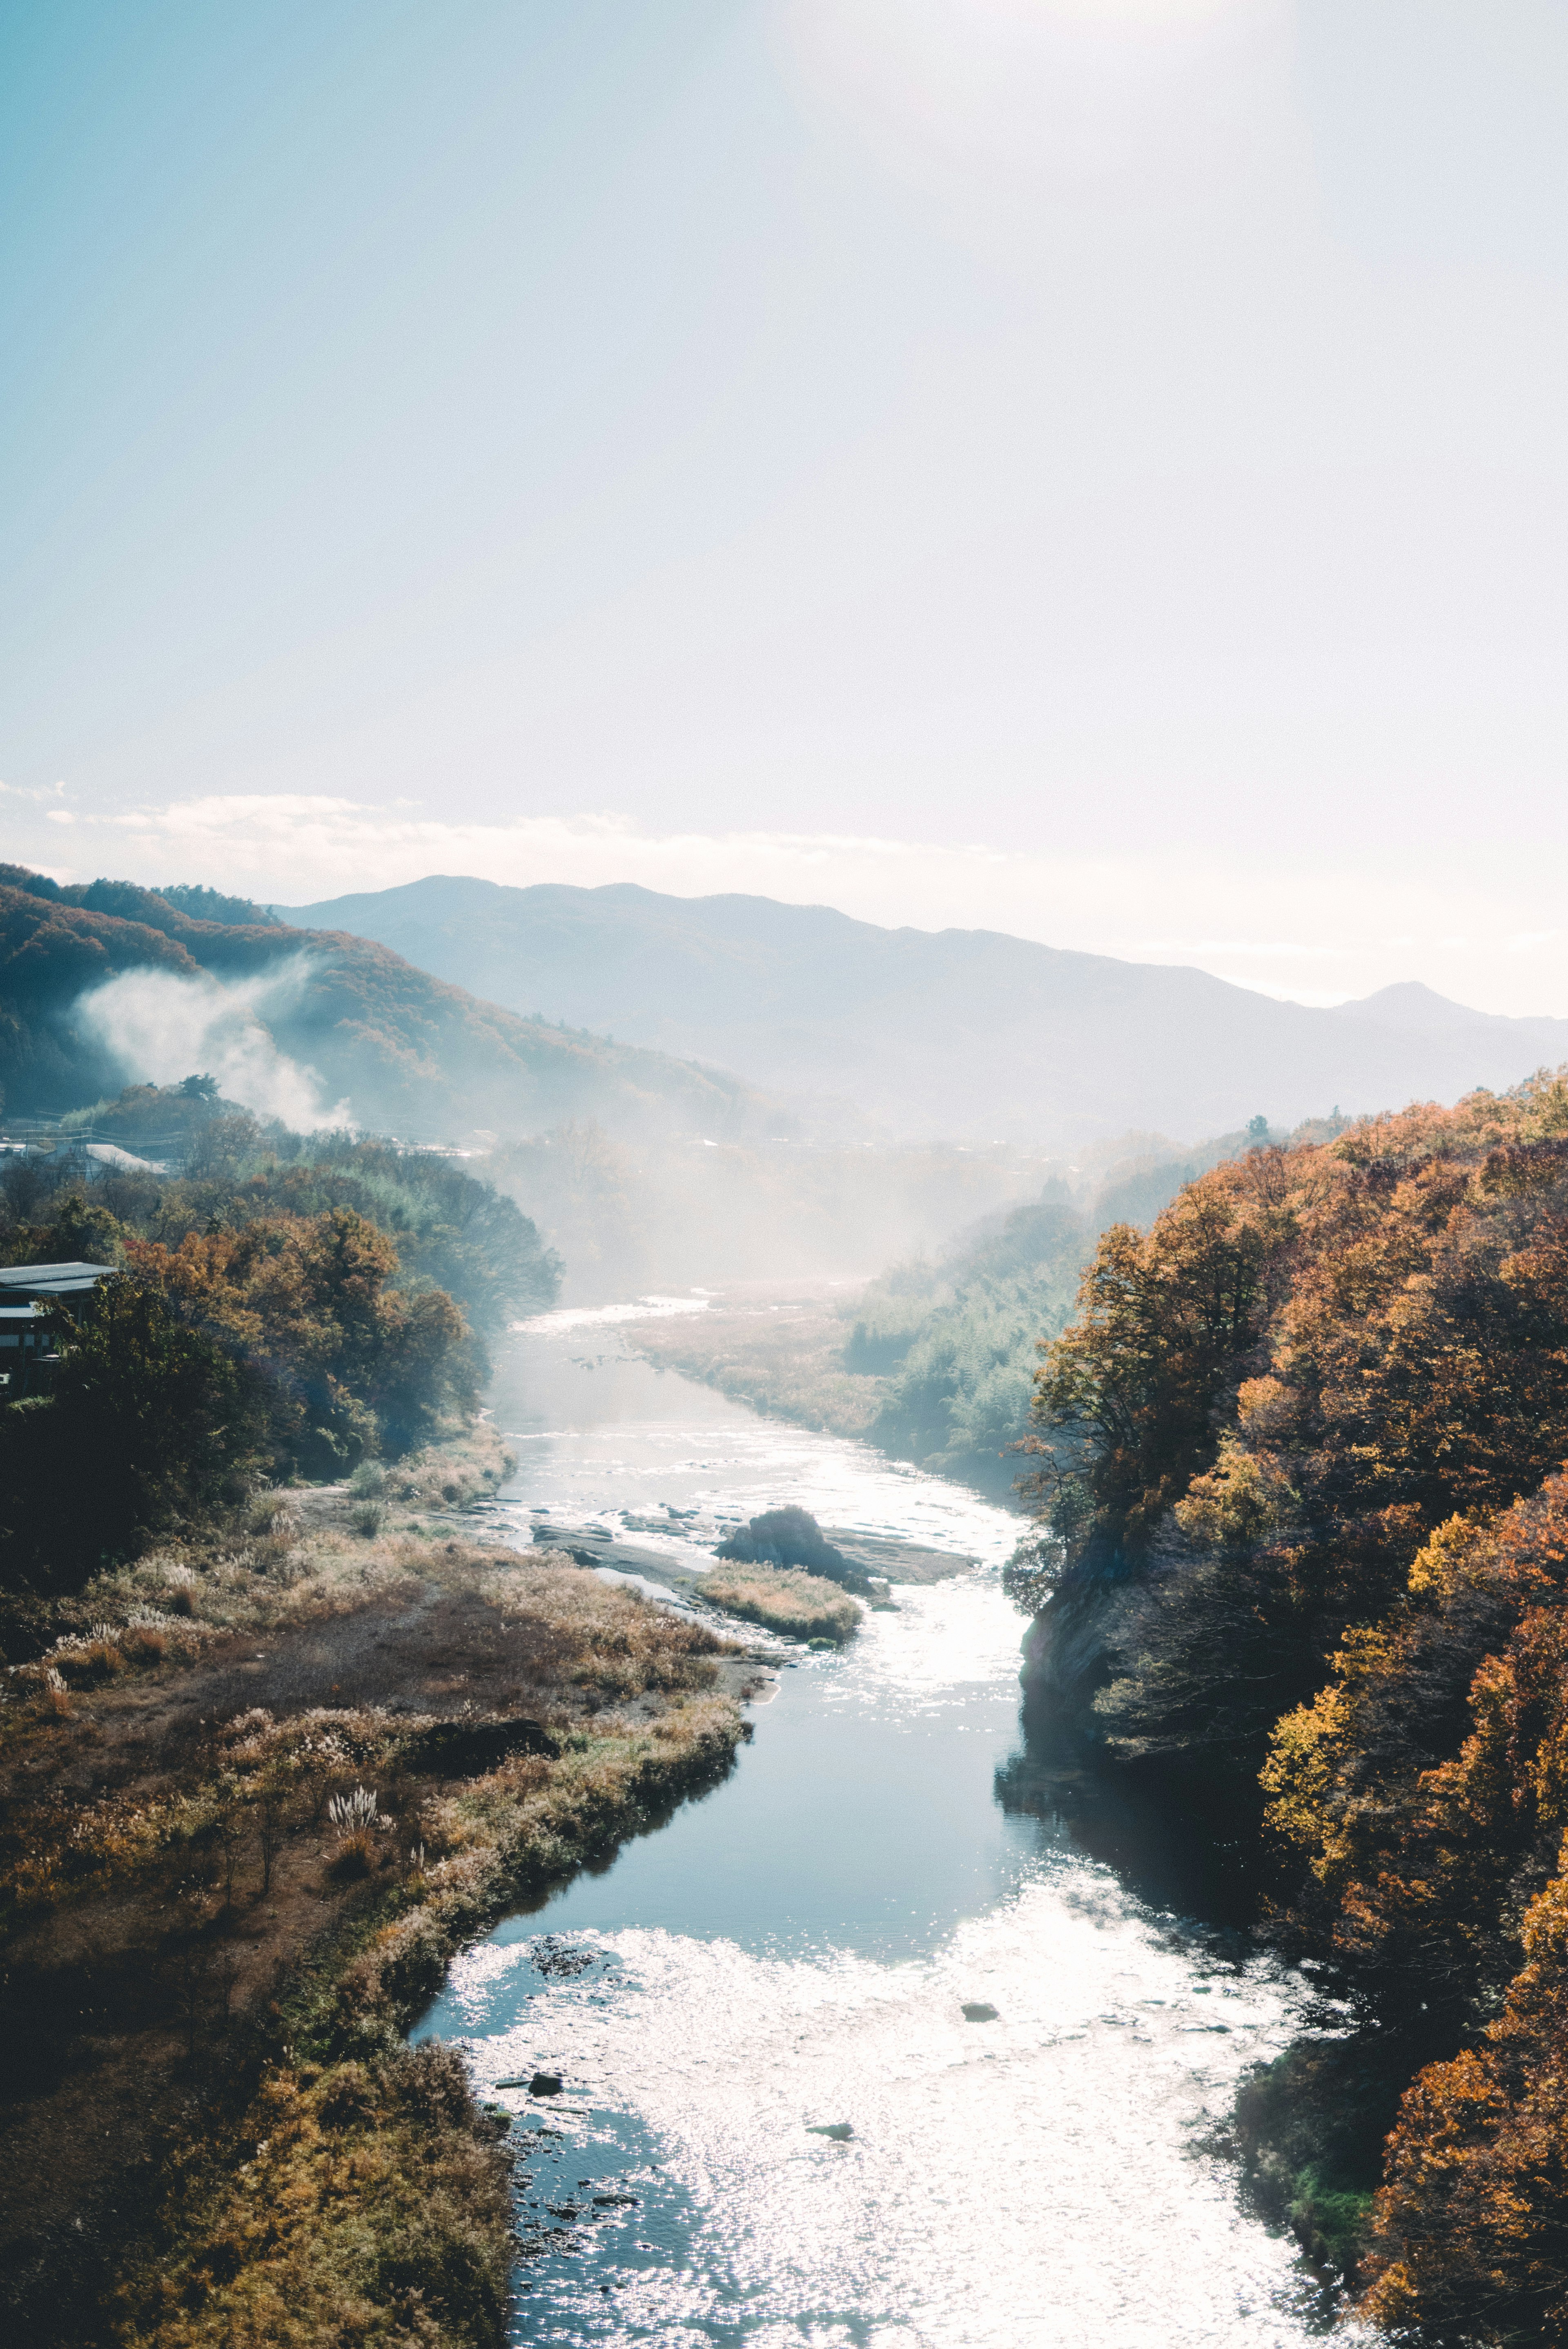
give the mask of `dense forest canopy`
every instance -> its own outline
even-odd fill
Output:
[[[1046,1350],[1034,1402],[1047,1535],[1014,1581],[1034,1601],[1055,1584],[1032,1637],[1042,1666],[1115,1756],[1183,1786],[1212,1819],[1248,1814],[1278,1869],[1277,1930],[1284,1945],[1332,1969],[1362,2022],[1354,2093],[1342,2076],[1322,2116],[1328,2153],[1357,2095],[1392,2127],[1371,2231],[1358,2245],[1368,2313],[1412,2337],[1514,2344],[1568,2338],[1568,2100],[1562,2058],[1568,2000],[1568,1076],[1558,1071],[1514,1090],[1367,1121],[1317,1145],[1257,1148],[1191,1183],[1145,1233],[1113,1225],[1084,1275],[1075,1322]],[[1299,2080],[1326,2076],[1321,2051],[1291,2058]]]
[[[1070,1579],[1130,1577],[1139,1590],[1136,1635],[1142,1661],[1108,1710],[1128,1737],[1191,1754],[1207,1740],[1260,1747],[1271,1723],[1347,1623],[1377,1618],[1437,1526],[1456,1510],[1502,1506],[1535,1487],[1568,1451],[1568,1083],[1553,1077],[1502,1096],[1475,1094],[1453,1110],[1418,1109],[1358,1125],[1326,1145],[1253,1151],[1190,1185],[1146,1234],[1112,1225],[1084,1277],[1076,1322],[1048,1352],[1035,1402],[1053,1520],[1065,1537]],[[1233,1620],[1248,1659],[1249,1716],[1226,1703],[1207,1722],[1184,1723],[1217,1612]]]
[[[352,1208],[394,1238],[404,1274],[434,1281],[455,1296],[473,1329],[489,1337],[555,1299],[562,1267],[514,1202],[458,1158],[339,1129],[301,1134],[218,1098],[209,1079],[193,1078],[173,1088],[133,1087],[62,1123],[67,1140],[76,1127],[119,1143],[132,1154],[173,1133],[179,1152],[176,1172],[109,1164],[95,1176],[91,1195],[146,1237],[175,1243],[218,1217],[230,1224],[269,1212],[319,1213],[329,1208]],[[7,1177],[15,1196],[59,1186],[46,1160],[31,1156]]]

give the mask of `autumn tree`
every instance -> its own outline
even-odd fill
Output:
[[[1323,1658],[1350,1626],[1376,1624],[1399,1598],[1415,1556],[1452,1514],[1497,1510],[1533,1489],[1568,1453],[1568,1112],[1562,1081],[1541,1079],[1513,1092],[1366,1123],[1321,1145],[1255,1151],[1193,1182],[1143,1237],[1122,1226],[1106,1234],[1084,1280],[1078,1322],[1045,1353],[1035,1404],[1047,1506],[1078,1498],[1072,1567],[1044,1623],[1080,1621],[1086,1603],[1099,1608],[1101,1636],[1096,1720],[1120,1751],[1257,1769],[1273,1721],[1322,1683]]]
[[[378,1449],[400,1452],[431,1433],[448,1411],[473,1405],[473,1368],[464,1352],[465,1325],[448,1295],[428,1286],[410,1291],[393,1286],[400,1264],[392,1240],[353,1209],[338,1208],[310,1217],[276,1216],[189,1237],[173,1250],[160,1242],[129,1242],[128,1257],[139,1278],[160,1290],[190,1326],[208,1331],[260,1377],[268,1399],[269,1433],[277,1469],[332,1473]]]
[[[1386,2183],[1377,2200],[1365,2314],[1402,2339],[1483,2341],[1497,2349],[1562,2349],[1568,2338],[1568,1850],[1563,1848],[1557,1872],[1531,1905],[1521,1926],[1524,1964],[1478,2044],[1421,2071],[1403,2099],[1386,2156]]]

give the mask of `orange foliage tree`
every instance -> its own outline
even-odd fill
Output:
[[[1568,2344],[1568,1081],[1545,1074],[1511,1092],[1367,1122],[1323,1146],[1254,1153],[1199,1179],[1147,1233],[1109,1232],[1085,1280],[1078,1324],[1044,1355],[1036,1416],[1070,1562],[1052,1607],[1099,1588],[1111,1674],[1095,1706],[1112,1748],[1197,1768],[1259,1763],[1272,1847],[1296,1873],[1281,1933],[1330,1963],[1367,2026],[1336,2073],[1329,2042],[1296,2053],[1256,2088],[1260,2112],[1291,2077],[1324,2101],[1323,2127],[1302,2128],[1294,2193],[1357,2201],[1336,2137],[1336,2080],[1394,2121],[1363,2265],[1365,2313],[1410,2341]]]
[[[1377,1624],[1396,1600],[1421,1546],[1454,1513],[1495,1511],[1532,1490],[1568,1454],[1568,1084],[1542,1077],[1514,1092],[1367,1122],[1323,1146],[1255,1150],[1198,1178],[1145,1234],[1113,1226],[1084,1277],[1077,1323],[1044,1352],[1034,1407],[1042,1488],[1070,1549],[1065,1586],[1126,1583],[1112,1629],[1112,1681],[1097,1701],[1106,1732],[1123,1752],[1258,1766],[1273,1721],[1320,1684],[1324,1656],[1351,1626]]]
[[[1385,2185],[1376,2204],[1370,2282],[1362,2312],[1398,2335],[1414,2339],[1483,2342],[1501,2349],[1559,2349],[1568,2339],[1568,1848],[1563,1847],[1557,1873],[1530,1906],[1522,1925],[1524,1964],[1479,2044],[1424,2070],[1406,2094],[1387,2148]]]
[[[450,1407],[472,1404],[472,1367],[464,1351],[465,1324],[448,1294],[432,1287],[408,1291],[392,1286],[399,1257],[389,1237],[352,1209],[336,1208],[311,1217],[278,1216],[187,1237],[176,1248],[130,1238],[125,1248],[133,1277],[168,1299],[187,1324],[211,1334],[259,1377],[268,1399],[269,1433],[278,1464],[325,1474],[377,1448],[399,1452],[429,1434]]]

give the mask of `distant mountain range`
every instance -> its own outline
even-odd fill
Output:
[[[13,1115],[65,1112],[116,1092],[129,1080],[202,1074],[202,1055],[245,1051],[263,1035],[323,1101],[363,1125],[407,1136],[451,1140],[478,1126],[506,1136],[534,1133],[569,1120],[592,1120],[626,1136],[666,1132],[753,1138],[789,1121],[739,1080],[645,1049],[522,1018],[428,974],[366,936],[291,928],[239,902],[204,891],[161,893],[106,880],[66,888],[17,866],[0,866],[0,1103]],[[142,1040],[142,1057],[94,1011],[110,983],[136,973],[186,985],[140,989],[120,1028]],[[146,1065],[155,1053],[189,1052],[194,1067]],[[179,898],[221,913],[216,920],[187,913]],[[253,1092],[235,1096],[265,1107]]]
[[[294,926],[368,937],[488,1000],[724,1069],[773,1092],[841,1102],[847,1123],[865,1114],[894,1137],[1027,1141],[1069,1149],[1135,1127],[1155,1127],[1184,1140],[1235,1127],[1259,1112],[1278,1127],[1330,1112],[1366,1112],[1515,1083],[1541,1065],[1568,1061],[1568,1019],[1498,1018],[1457,1006],[1414,982],[1326,1010],[1278,1001],[1188,968],[1144,965],[1049,947],[990,931],[884,929],[830,910],[734,895],[684,900],[633,885],[509,887],[476,878],[431,876],[409,885],[274,911]]]

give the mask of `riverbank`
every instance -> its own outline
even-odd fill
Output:
[[[13,2325],[31,2342],[155,2344],[389,2340],[480,2344],[502,2338],[513,2239],[502,2130],[473,2104],[459,2067],[402,2049],[401,2035],[456,1949],[511,1906],[659,1819],[686,1792],[725,1773],[747,1728],[738,1706],[764,1677],[738,1644],[547,1554],[520,1554],[460,1525],[462,1500],[493,1491],[508,1463],[484,1431],[457,1450],[423,1456],[374,1494],[341,1488],[268,1495],[224,1545],[170,1544],[61,1606],[63,1642],[10,1673],[0,1728],[0,1788],[10,1896],[4,1929],[8,2022],[2,2286]]]
[[[700,1311],[641,1318],[625,1325],[622,1333],[629,1350],[658,1369],[678,1373],[758,1413],[810,1431],[868,1443],[893,1460],[928,1462],[934,1471],[1003,1504],[1011,1499],[1019,1464],[1000,1444],[954,1448],[946,1427],[916,1428],[895,1404],[893,1378],[882,1372],[847,1367],[861,1282],[734,1286]]]
[[[639,1319],[624,1327],[627,1348],[660,1369],[676,1371],[766,1415],[847,1438],[867,1438],[885,1400],[886,1380],[845,1370],[842,1359],[850,1328],[842,1310],[864,1284],[842,1281],[828,1285],[735,1286],[712,1300],[704,1311]]]

